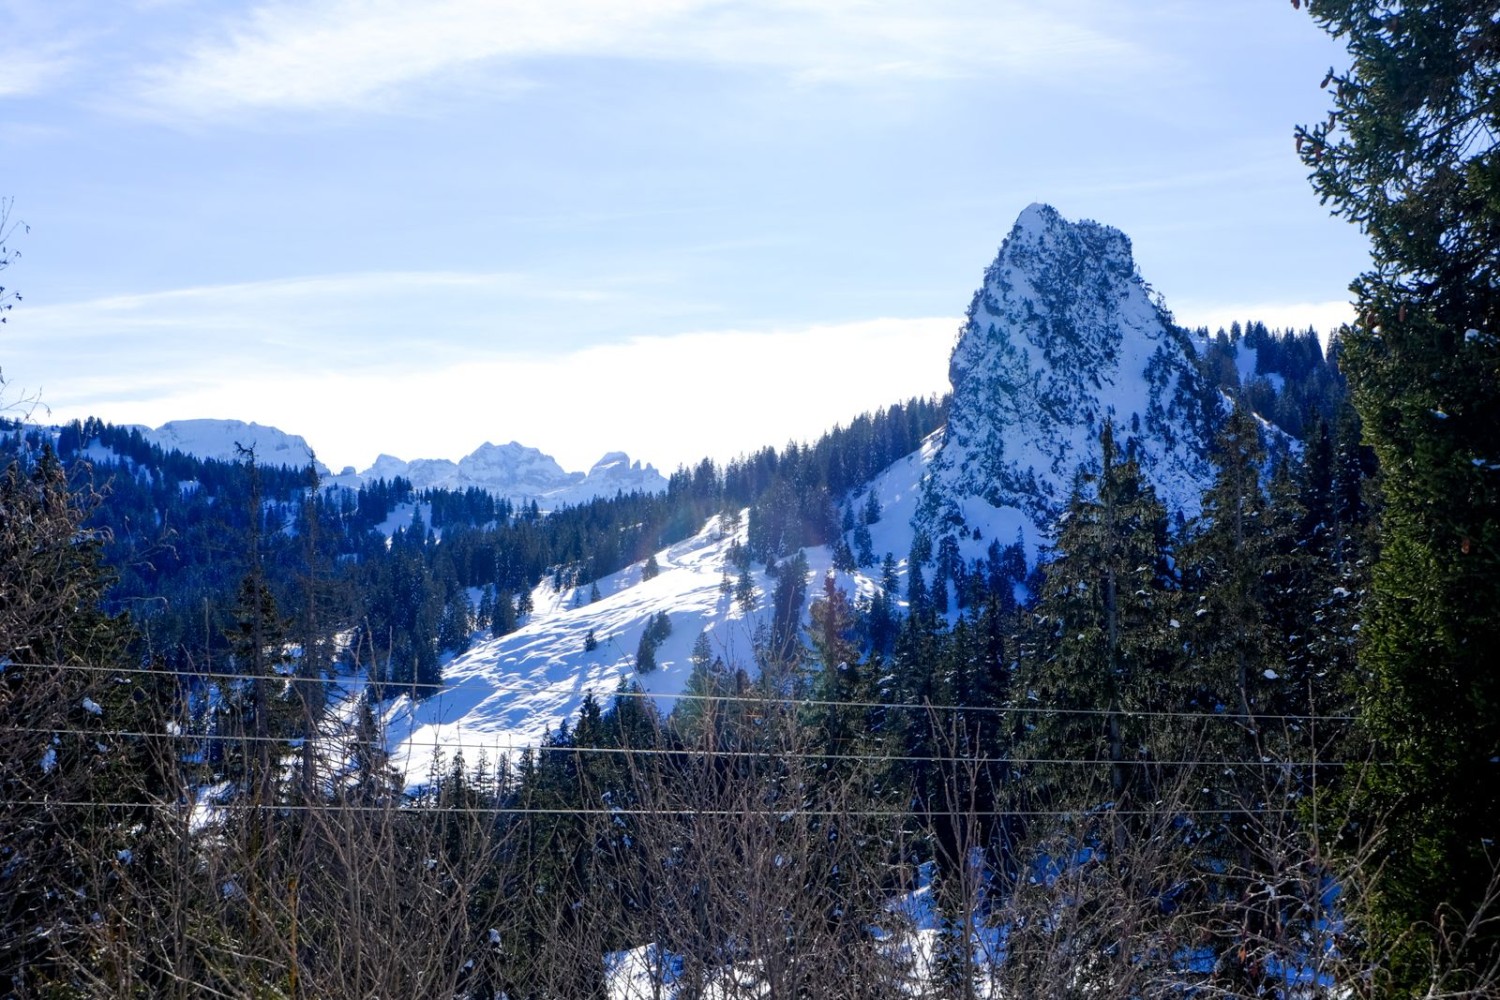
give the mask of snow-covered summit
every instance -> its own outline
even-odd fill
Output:
[[[667,480],[650,464],[642,464],[639,460],[632,462],[627,452],[608,452],[592,466],[579,484],[550,497],[555,502],[577,503],[595,496],[612,496],[618,492],[661,492],[667,490]],[[575,495],[577,499],[568,499],[569,494]]]
[[[652,465],[632,462],[626,452],[609,452],[586,473],[565,471],[554,458],[534,448],[512,441],[502,446],[487,442],[457,462],[445,459],[418,459],[408,462],[383,453],[369,469],[355,475],[341,475],[337,481],[347,485],[400,476],[409,480],[417,490],[436,488],[461,490],[473,487],[519,502],[537,501],[545,510],[585,502],[595,497],[608,497],[620,492],[658,492],[666,490],[667,481]]]
[[[1217,392],[1200,376],[1195,346],[1138,273],[1126,234],[1092,221],[1070,222],[1049,205],[1031,204],[1021,213],[974,296],[949,365],[953,399],[943,443],[930,465],[917,524],[936,534],[1019,517],[1023,532],[1034,543],[1049,536],[1080,466],[1098,467],[1100,430],[1107,419],[1113,422],[1117,440],[1138,459],[1144,473],[1169,508],[1192,514],[1212,472],[1207,459],[1223,404]]]
[[[170,421],[155,429],[141,428],[142,437],[166,451],[177,450],[201,459],[234,462],[241,461],[240,448],[253,449],[260,465],[304,467],[315,457],[312,448],[302,436],[288,433],[274,427],[232,419],[188,419]],[[324,476],[329,472],[321,463],[317,463],[318,472]]]

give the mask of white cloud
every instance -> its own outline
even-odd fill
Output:
[[[298,367],[378,368],[407,366],[417,357],[486,354],[504,333],[555,318],[572,306],[606,303],[626,293],[605,281],[596,287],[561,286],[541,276],[512,272],[366,272],[215,285],[109,297],[71,304],[41,305],[29,300],[24,323],[17,322],[9,333],[7,350],[13,370],[44,370],[55,364],[61,353],[105,363],[113,371],[151,376],[154,370],[206,357],[221,365],[257,365],[273,355],[278,363]],[[629,277],[612,279],[615,285],[628,285]]]
[[[1085,5],[953,0],[906,9],[872,0],[754,0],[748,3],[711,0],[441,0],[421,4],[390,0],[270,0],[192,47],[182,60],[153,68],[144,79],[144,97],[150,104],[196,115],[211,115],[249,108],[306,109],[379,106],[405,87],[477,66],[555,56],[599,56],[697,61],[774,69],[805,82],[1046,72],[1053,80],[1130,64],[1136,54],[1128,44],[1089,28]]]
[[[405,371],[310,370],[267,359],[236,365],[189,357],[129,379],[98,370],[93,375],[66,375],[43,391],[58,422],[93,414],[120,423],[158,425],[170,419],[207,416],[253,420],[306,436],[326,464],[367,466],[381,450],[406,457],[460,457],[486,441],[518,440],[555,455],[567,468],[584,469],[606,451],[620,449],[667,469],[708,456],[723,460],[764,446],[814,438],[833,424],[909,397],[946,391],[947,359],[959,324],[956,317],[881,319],[762,332],[722,331],[644,338],[547,357],[512,355],[460,362],[414,363]]]

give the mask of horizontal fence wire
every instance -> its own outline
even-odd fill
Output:
[[[830,753],[779,748],[756,750],[722,749],[688,745],[678,748],[665,747],[591,746],[503,743],[495,740],[405,740],[401,745],[457,751],[490,751],[517,754],[529,751],[537,755],[562,754],[642,757],[800,760],[818,762],[893,763],[942,763],[987,766],[1035,765],[1207,767],[1249,767],[1286,768],[1396,766],[1392,761],[1371,761],[1202,758],[1192,759],[1142,757],[1116,759],[1090,758],[994,757],[974,754],[928,754]],[[24,727],[7,727],[4,731],[46,736],[111,737],[130,739],[191,741],[202,743],[247,744],[271,743],[297,751],[308,737],[176,731]],[[357,745],[364,741],[347,733],[321,733],[311,738],[314,744]]]
[[[813,699],[767,695],[634,691],[602,692],[601,699],[619,698],[710,701],[717,703],[799,708],[893,709],[915,711],[990,714],[1029,714],[1208,720],[1247,723],[1346,723],[1355,721],[1355,715],[1339,715],[1202,711],[1193,712],[1150,709],[1069,708],[1027,704],[983,706],[940,703]],[[127,676],[148,676],[164,680],[204,681],[213,680],[272,681],[294,686],[320,684],[374,684],[396,692],[433,691],[428,697],[440,698],[447,685],[423,685],[334,676],[305,677],[292,674],[253,674],[233,672],[162,671],[145,668],[121,668],[87,664],[62,664],[22,665],[9,664],[0,673],[12,670],[75,670]],[[508,688],[506,692],[520,695],[549,693],[564,685],[529,683]]]
[[[679,748],[516,744],[474,740],[464,741],[405,741],[402,745],[458,751],[492,751],[518,754],[529,751],[538,755],[557,754],[635,756],[645,757],[801,760],[819,762],[898,763],[944,763],[988,766],[1025,765],[1096,765],[1304,768],[1318,767],[1395,766],[1394,762],[1382,761],[1305,760],[1204,758],[1190,759],[1140,757],[1119,759],[1087,758],[992,757],[972,754],[933,754],[929,755],[829,753],[789,749],[739,750],[686,746]],[[232,744],[272,743],[298,751],[306,737],[289,737],[177,731],[7,727],[4,731],[48,736],[111,737],[131,739],[172,740]],[[312,739],[316,746],[321,740],[355,746],[363,741],[345,734],[322,734]]]
[[[798,817],[817,818],[867,818],[908,819],[931,815],[941,815],[1028,818],[1076,818],[1081,820],[1113,816],[1148,817],[1209,816],[1280,816],[1300,813],[1298,806],[1262,806],[1228,805],[1216,808],[1115,809],[1105,806],[1083,809],[1022,810],[1014,809],[930,809],[920,806],[909,809],[811,809],[795,807],[748,809],[706,809],[687,807],[632,807],[610,808],[594,807],[454,806],[432,805],[409,799],[389,804],[330,801],[315,803],[256,803],[237,800],[231,803],[12,799],[4,803],[7,807],[132,810],[146,808],[171,809],[181,811],[201,809],[229,812],[249,812],[388,813],[402,816],[427,814],[598,817],[667,816],[721,818],[775,818],[784,822]]]

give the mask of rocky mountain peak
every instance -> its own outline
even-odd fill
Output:
[[[977,523],[997,523],[993,508],[1018,512],[1021,531],[1035,541],[1047,538],[1080,467],[1098,467],[1100,429],[1110,419],[1123,449],[1134,455],[1168,507],[1192,514],[1211,473],[1207,459],[1223,402],[1199,373],[1196,348],[1137,271],[1126,234],[1093,221],[1070,222],[1049,205],[1032,204],[1021,213],[974,296],[949,364],[953,401],[942,444],[931,463],[917,524],[937,536]]]

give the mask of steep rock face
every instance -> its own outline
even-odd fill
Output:
[[[1212,473],[1207,458],[1222,410],[1221,398],[1199,373],[1196,348],[1135,270],[1129,239],[1118,230],[1089,221],[1069,222],[1050,206],[1034,204],[1022,212],[975,295],[951,359],[952,405],[942,444],[932,461],[915,523],[935,536],[977,525],[1016,522],[1032,544],[1049,537],[1080,467],[1098,468],[1100,430],[1107,419],[1114,423],[1116,440],[1136,458],[1168,508],[1192,514]]]

